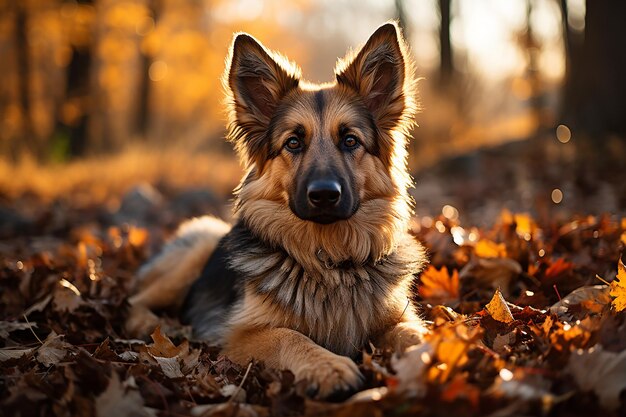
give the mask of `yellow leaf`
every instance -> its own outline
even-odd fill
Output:
[[[506,303],[506,302],[499,289],[495,293],[490,302],[485,307],[488,313],[496,320],[501,322],[508,323],[514,321],[512,314]]]
[[[490,240],[484,239],[480,239],[475,246],[475,254],[480,257],[485,258],[489,258],[506,257],[506,247],[504,243],[496,243]]]
[[[616,277],[611,283],[610,288],[611,286],[610,295],[615,297],[612,302],[612,306],[618,311],[623,311],[626,307],[626,267],[622,261],[621,256],[618,262],[618,272]]]

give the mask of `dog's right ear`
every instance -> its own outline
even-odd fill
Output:
[[[230,103],[229,137],[248,165],[257,161],[257,168],[269,151],[269,141],[266,136],[271,118],[280,100],[290,91],[299,86],[300,70],[293,64],[283,57],[266,49],[251,36],[243,33],[236,36],[233,42],[228,60],[228,66],[224,79],[226,88]]]

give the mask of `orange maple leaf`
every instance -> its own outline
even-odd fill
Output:
[[[612,301],[612,305],[618,312],[624,310],[626,307],[626,267],[622,261],[621,256],[618,262],[618,272],[616,278],[611,282],[610,287],[610,295],[615,297]]]
[[[451,301],[458,300],[459,296],[459,278],[457,270],[453,270],[452,276],[444,265],[439,271],[434,266],[430,265],[420,276],[421,284],[419,288],[419,293],[421,297],[427,300],[441,304],[447,301]]]

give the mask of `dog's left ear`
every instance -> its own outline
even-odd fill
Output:
[[[244,157],[248,163],[260,162],[265,158],[269,143],[266,137],[271,117],[281,99],[292,90],[299,86],[300,69],[296,66],[281,56],[266,49],[253,37],[244,33],[236,35],[232,45],[228,66],[224,78],[224,83],[229,97],[230,123],[229,139],[234,142],[237,149]]]
[[[395,23],[386,23],[375,31],[366,43],[354,57],[348,56],[338,63],[335,72],[338,83],[349,87],[359,93],[365,104],[372,113],[379,128],[389,131],[395,129],[402,120],[412,117],[410,105],[412,99],[409,95],[414,81],[406,79],[413,76],[412,67],[409,63],[405,43],[401,36],[399,29]]]

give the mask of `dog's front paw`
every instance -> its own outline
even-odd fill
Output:
[[[307,392],[316,398],[331,399],[335,397],[339,398],[355,390],[363,384],[363,377],[355,363],[348,357],[333,354],[329,356],[316,360],[312,360],[298,368],[293,370],[297,380],[306,380],[309,385]]]

